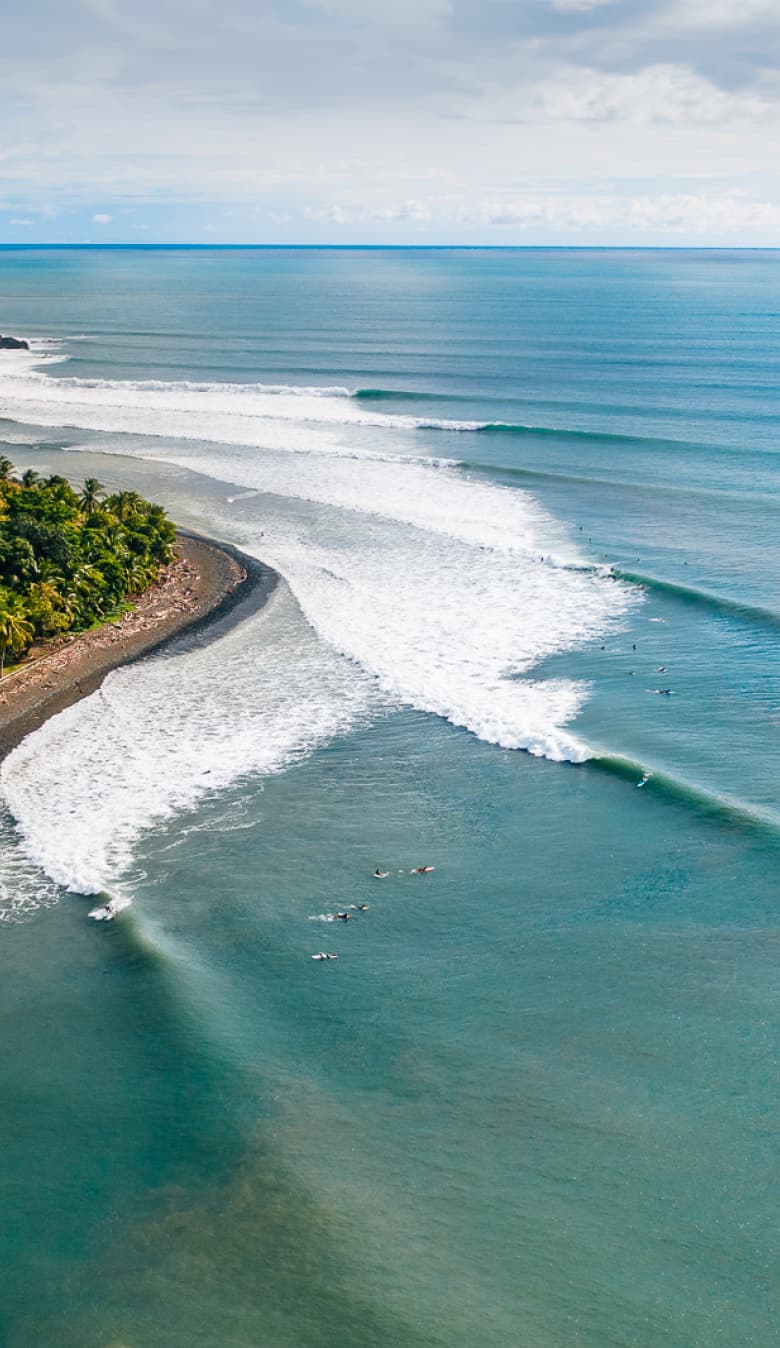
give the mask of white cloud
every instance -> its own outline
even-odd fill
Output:
[[[100,212],[93,215],[92,218],[93,222],[102,225],[106,225],[112,222],[112,216],[109,214]]]
[[[732,242],[735,236],[762,236],[766,242],[780,242],[780,202],[746,199],[735,193],[720,196],[692,193],[662,193],[655,196],[643,195],[624,197],[615,195],[532,198],[501,202],[486,201],[474,207],[460,207],[460,218],[471,223],[483,222],[492,227],[505,227],[525,231],[541,223],[552,232],[592,234],[601,230],[614,231],[628,228],[632,236],[651,233],[658,238],[680,234]]]
[[[360,217],[357,213],[345,210],[340,205],[332,205],[327,207],[307,207],[304,211],[305,218],[315,222],[321,222],[338,225],[348,225],[353,223]]]
[[[426,222],[431,220],[432,214],[428,205],[423,201],[411,199],[406,201],[400,205],[394,205],[373,209],[369,214],[372,219],[399,222]]]
[[[303,0],[307,8],[321,10],[343,19],[348,19],[360,25],[395,28],[436,22],[449,16],[453,9],[452,0],[393,0],[389,3],[383,0],[342,0]],[[597,0],[598,4],[606,0]]]
[[[617,0],[550,0],[551,7],[555,10],[562,12],[587,12],[620,2]]]
[[[664,21],[679,27],[729,28],[736,27],[746,28],[757,21],[766,20],[776,24],[778,15],[777,0],[678,0],[664,12]]]
[[[712,124],[761,119],[778,110],[764,99],[753,94],[724,91],[685,65],[657,64],[626,74],[570,67],[555,71],[534,93],[533,97],[544,119],[556,121],[611,121],[623,123],[659,123],[704,122]]]
[[[32,226],[33,222],[31,219],[25,218],[11,218],[9,222],[11,226],[18,227],[28,227]]]

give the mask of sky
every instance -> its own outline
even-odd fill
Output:
[[[119,242],[548,245],[780,246],[780,187],[775,167],[780,128],[780,0],[131,0],[29,0],[5,7],[0,48],[0,242]]]

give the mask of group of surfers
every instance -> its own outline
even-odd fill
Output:
[[[319,952],[312,955],[311,959],[319,961],[337,959],[338,955],[334,952]],[[348,910],[343,910],[330,915],[333,920],[341,920],[345,922],[352,919],[352,912]],[[409,873],[414,874],[429,874],[436,868],[428,864],[412,868]],[[371,878],[387,878],[391,872],[382,870],[378,865]],[[369,906],[366,902],[362,902],[352,906],[356,911],[365,912]]]

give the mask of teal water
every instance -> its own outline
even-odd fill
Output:
[[[776,365],[780,254],[758,253],[0,250],[0,328],[36,338],[36,353],[0,365],[0,439],[16,464],[143,489],[185,523],[229,540],[276,566],[283,579],[267,607],[216,637],[111,676],[100,693],[48,724],[3,765],[0,867],[3,1037],[1,1342],[69,1348],[318,1345],[705,1348],[777,1342],[777,1002],[780,700]],[[131,896],[134,906],[105,929],[86,920],[90,890]],[[371,905],[345,925],[317,919],[358,901]]]

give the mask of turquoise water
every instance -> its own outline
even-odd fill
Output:
[[[283,578],[269,605],[216,637],[110,677],[102,691],[42,729],[3,765],[2,951],[3,1069],[0,1341],[68,1348],[317,1345],[705,1348],[777,1342],[777,1003],[780,697],[775,379],[780,255],[771,253],[0,250],[0,329],[35,337],[36,353],[0,365],[0,439],[16,464],[143,489],[187,524],[227,539],[275,565]],[[133,908],[105,929],[86,920],[92,890],[131,896]],[[358,901],[371,905],[345,925],[317,919]]]

